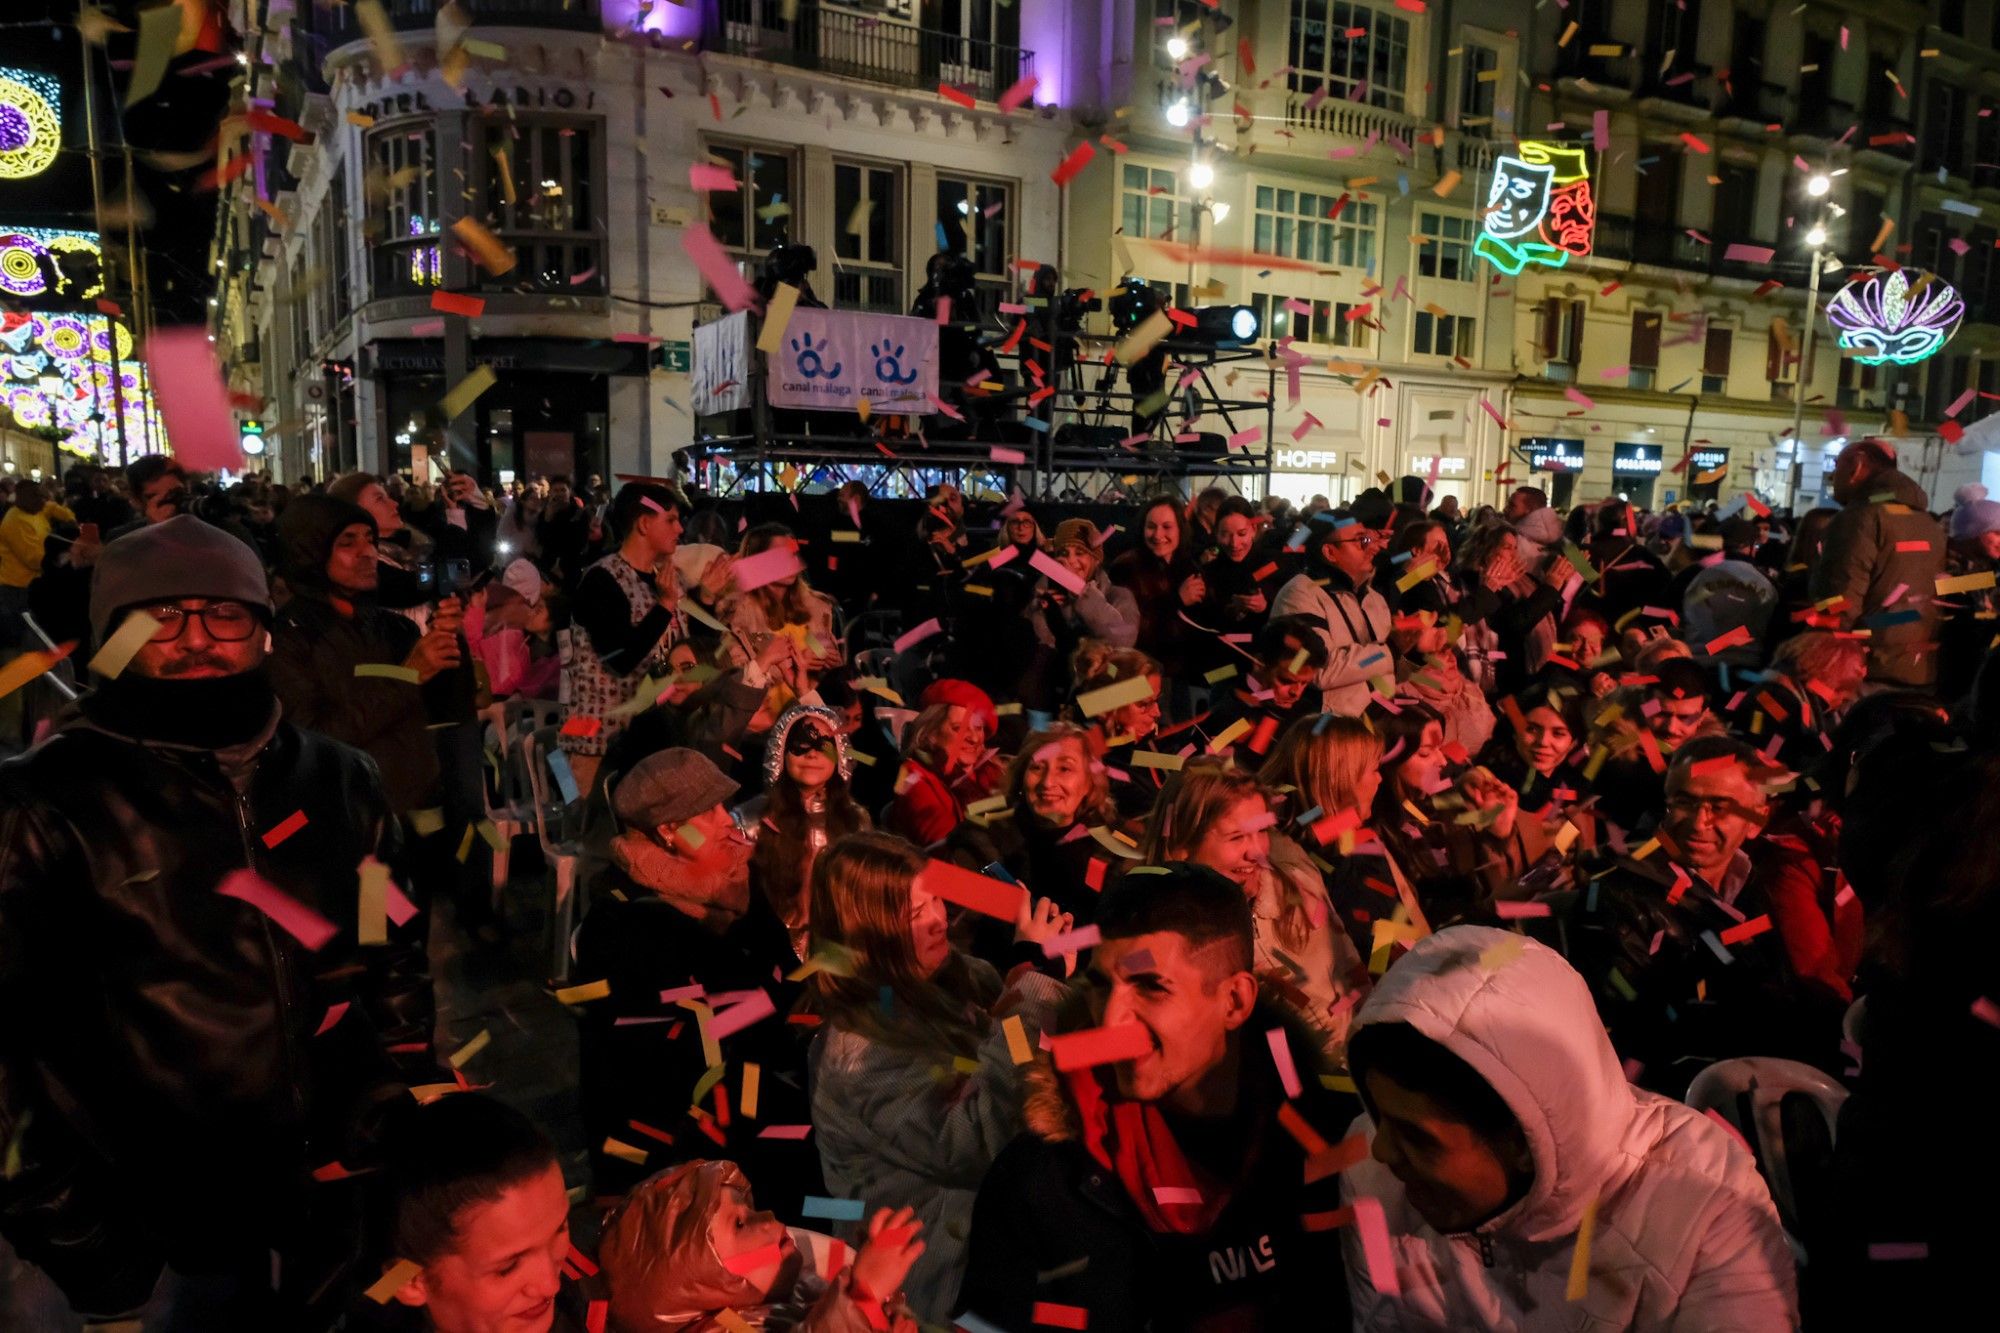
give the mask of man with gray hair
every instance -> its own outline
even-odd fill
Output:
[[[1828,628],[1869,631],[1868,684],[1877,688],[1929,688],[1936,682],[1938,621],[1934,582],[1945,571],[1946,533],[1928,513],[1928,497],[1922,485],[1898,469],[1893,445],[1871,438],[1850,443],[1838,455],[1831,481],[1833,498],[1843,506],[1826,530],[1823,546],[1810,574],[1809,596],[1816,604],[1837,598],[1826,613],[1837,620]]]

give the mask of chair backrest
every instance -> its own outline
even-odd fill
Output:
[[[519,748],[531,796],[531,806],[538,839],[546,856],[571,855],[576,850],[571,844],[571,809],[548,766],[548,755],[559,748],[558,728],[550,726],[536,729],[528,733]]]
[[[1715,1112],[1738,1131],[1749,1145],[1776,1203],[1787,1232],[1801,1238],[1823,1226],[1825,1219],[1816,1215],[1841,1106],[1850,1094],[1837,1081],[1807,1064],[1774,1057],[1742,1057],[1717,1061],[1701,1071],[1689,1086],[1684,1102],[1695,1110]]]

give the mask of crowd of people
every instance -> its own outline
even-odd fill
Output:
[[[750,509],[655,478],[535,478],[490,491],[469,473],[219,486],[162,456],[0,492],[0,891],[0,1315],[48,1330],[916,1330],[1757,1330],[1928,1327],[1974,1309],[2000,1158],[1977,1123],[2000,1082],[1999,865],[1978,832],[2000,808],[2000,503],[1969,487],[1941,517],[1885,441],[1842,451],[1828,509],[1775,513],[1753,495],[1648,514],[1614,497],[1560,512],[1528,485],[1472,509],[1414,477],[1304,508],[1212,490],[1055,507],[938,484],[918,503],[814,486]],[[473,1043],[444,1042],[432,974],[440,942],[508,957],[527,921],[557,933],[547,988],[577,1034],[557,1055],[588,1152],[571,1157]],[[491,819],[523,761],[543,817],[572,830],[580,871],[543,874],[536,832]],[[513,851],[514,875],[496,893],[480,845]],[[544,719],[547,746],[520,745],[520,716]]]

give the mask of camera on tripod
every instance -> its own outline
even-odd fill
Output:
[[[1101,311],[1105,308],[1103,299],[1095,296],[1089,289],[1072,288],[1063,290],[1058,294],[1055,314],[1058,331],[1067,334],[1081,333],[1085,315]]]

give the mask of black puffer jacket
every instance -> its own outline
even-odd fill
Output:
[[[280,523],[282,573],[294,595],[276,619],[270,665],[272,681],[290,721],[361,749],[376,761],[391,809],[400,814],[441,805],[439,760],[431,725],[472,722],[476,688],[468,653],[459,668],[443,671],[421,686],[388,677],[356,677],[356,668],[368,664],[400,667],[422,635],[412,620],[369,603],[356,604],[349,612],[333,605],[324,570],[336,539],[347,526],[374,523],[364,509],[327,496],[300,496],[287,506]]]
[[[1276,1118],[1286,1100],[1267,1047],[1266,1032],[1282,1028],[1303,1086],[1294,1109],[1329,1143],[1339,1140],[1360,1106],[1358,1099],[1327,1091],[1317,1080],[1318,1043],[1273,1000],[1262,1000],[1240,1032],[1243,1164],[1226,1206],[1205,1235],[1151,1231],[1117,1176],[1099,1163],[1080,1139],[1079,1114],[1045,1050],[1027,1070],[1024,1115],[1028,1130],[1001,1152],[981,1185],[973,1216],[968,1265],[956,1308],[1010,1333],[1040,1328],[1034,1307],[1041,1302],[1084,1308],[1090,1333],[1166,1333],[1170,1330],[1230,1331],[1342,1329],[1350,1323],[1339,1232],[1325,1215],[1338,1207],[1338,1176],[1305,1183],[1305,1151]],[[1080,994],[1066,1002],[1057,1026],[1064,1031],[1088,1024]]]
[[[310,1173],[335,1161],[360,1170],[374,1116],[427,1069],[429,987],[421,972],[423,916],[387,930],[387,945],[359,946],[358,865],[370,853],[398,870],[393,831],[372,764],[357,751],[281,722],[265,737],[228,752],[137,742],[88,725],[72,726],[0,770],[0,1060],[0,1136],[18,1156],[0,1181],[0,1232],[24,1258],[48,1271],[79,1311],[117,1314],[145,1301],[164,1262],[180,1272],[270,1272],[272,1251],[279,1255],[287,1310],[295,1312],[352,1261],[358,1236],[354,1184],[314,1184]],[[231,872],[246,867],[338,927],[326,946],[311,953],[254,907],[216,892]],[[306,823],[270,848],[262,836],[298,812]],[[302,1313],[266,1326],[313,1327]]]

